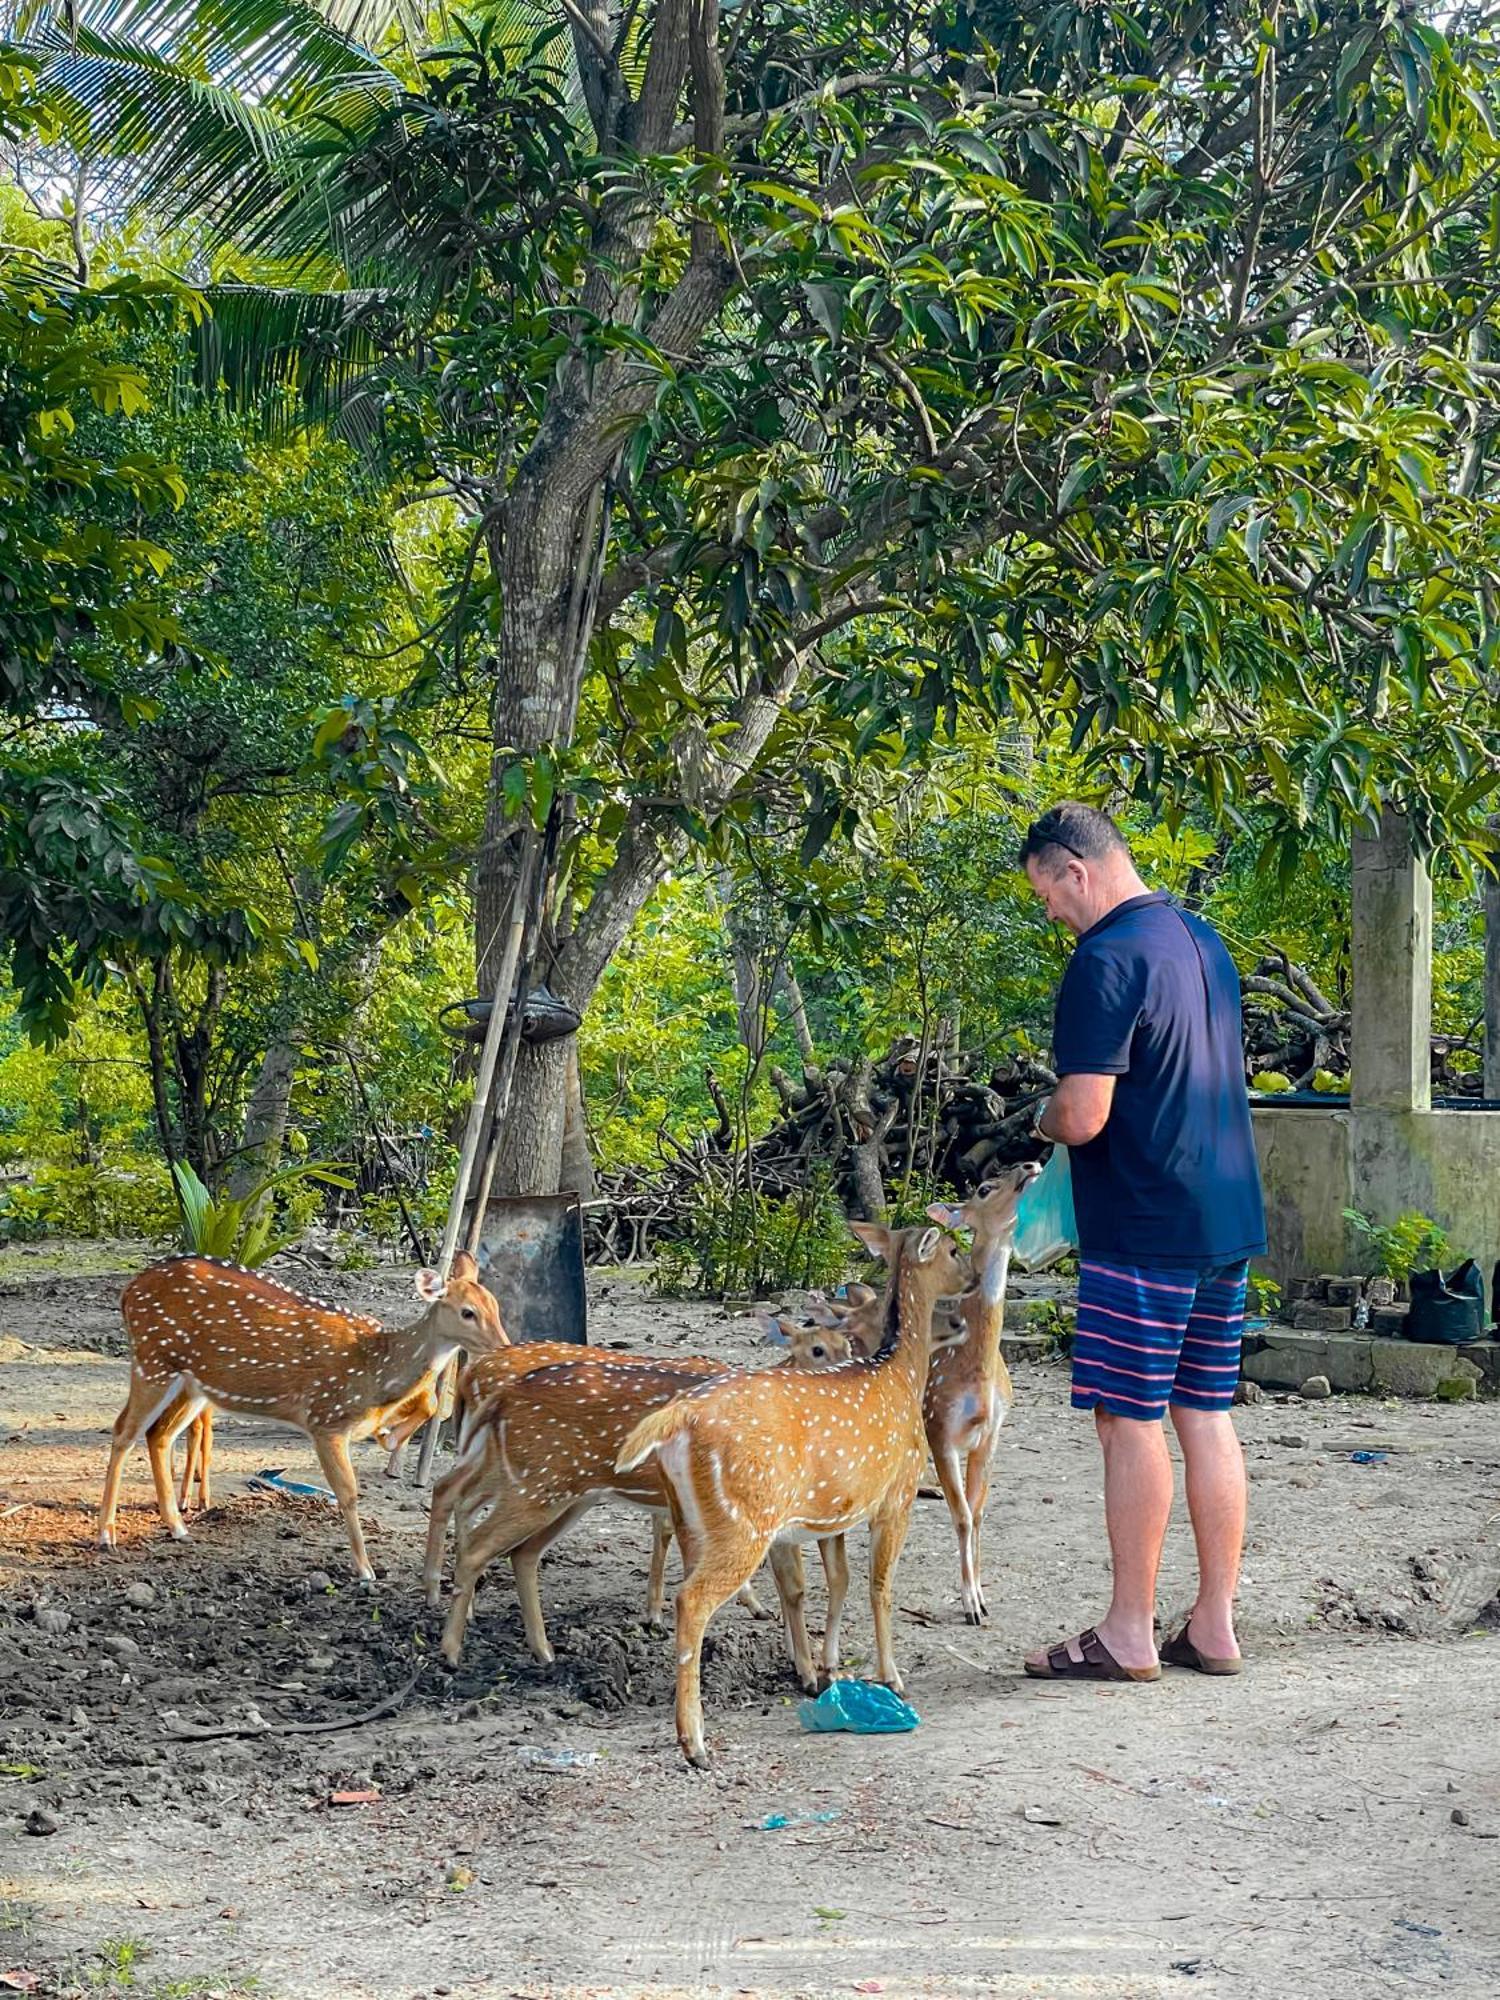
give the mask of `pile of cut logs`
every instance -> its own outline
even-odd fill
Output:
[[[1309,1089],[1318,1073],[1347,1082],[1350,1071],[1350,1010],[1327,999],[1303,967],[1283,955],[1264,958],[1242,982],[1244,1001],[1244,1042],[1247,1080],[1264,1070],[1283,1073],[1296,1089]],[[1432,1090],[1442,1096],[1478,1096],[1482,1093],[1477,1022],[1467,1037],[1436,1034],[1431,1038]]]
[[[771,1200],[795,1196],[815,1172],[824,1175],[851,1217],[877,1218],[908,1181],[967,1193],[996,1168],[1037,1154],[1029,1135],[1036,1109],[1057,1081],[1046,1065],[1021,1054],[989,1066],[981,1054],[907,1036],[896,1041],[885,1056],[805,1064],[798,1078],[777,1067],[769,1072],[782,1112],[770,1129],[738,1154],[733,1111],[712,1068],[704,1074],[717,1122],[686,1146],[663,1132],[661,1169],[600,1175],[597,1200],[585,1209],[586,1254],[591,1262],[635,1261],[685,1231],[694,1190],[710,1178],[746,1180]]]
[[[1054,1073],[1032,1056],[1014,1055],[992,1065],[979,1050],[960,1051],[941,1027],[931,1038],[902,1037],[880,1058],[843,1058],[804,1064],[799,1077],[777,1067],[768,1072],[781,1109],[771,1128],[743,1151],[737,1147],[735,1114],[712,1068],[704,1072],[715,1121],[687,1144],[660,1132],[661,1167],[599,1174],[597,1198],[585,1208],[585,1252],[591,1262],[638,1262],[687,1231],[694,1192],[708,1180],[748,1179],[767,1198],[785,1198],[803,1191],[813,1173],[824,1174],[851,1217],[874,1219],[905,1186],[933,1185],[965,1194],[996,1168],[1035,1154],[1028,1136],[1036,1107],[1055,1085]],[[1302,1090],[1317,1078],[1348,1078],[1350,1011],[1329,1001],[1303,967],[1283,955],[1263,959],[1243,981],[1246,1076],[1277,1070]],[[1433,1037],[1433,1086],[1441,1094],[1477,1094],[1479,1077],[1453,1069],[1453,1061],[1472,1046],[1464,1038]]]

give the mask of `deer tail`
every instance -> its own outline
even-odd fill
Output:
[[[687,1419],[680,1402],[673,1402],[653,1411],[640,1420],[624,1441],[616,1461],[616,1472],[623,1475],[634,1471],[678,1433]]]

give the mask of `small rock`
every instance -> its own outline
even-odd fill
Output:
[[[1462,1807],[1454,1807],[1450,1814],[1450,1820],[1453,1825],[1460,1827],[1466,1827],[1470,1825],[1470,1813]]]
[[[49,1604],[41,1604],[34,1607],[33,1618],[38,1630],[49,1636],[60,1636],[67,1632],[72,1623],[71,1614],[61,1606]]]
[[[1243,1405],[1259,1404],[1265,1401],[1265,1392],[1259,1383],[1247,1379],[1239,1382],[1235,1389],[1233,1399],[1236,1404]]]
[[[1299,1393],[1303,1399],[1309,1401],[1327,1399],[1332,1395],[1330,1380],[1324,1375],[1311,1376],[1301,1384]]]
[[[330,1574],[322,1570],[314,1570],[305,1577],[305,1587],[311,1594],[318,1594],[330,1591],[334,1587]]]
[[[109,1634],[99,1641],[100,1649],[119,1661],[127,1660],[139,1657],[141,1648],[135,1640],[123,1634]]]
[[[1306,1447],[1307,1440],[1304,1436],[1296,1434],[1281,1434],[1273,1437],[1270,1441],[1275,1445],[1291,1449],[1302,1449]]]
[[[52,1813],[40,1808],[35,1808],[28,1814],[24,1824],[24,1830],[29,1835],[41,1837],[55,1835],[60,1829],[60,1821]]]
[[[136,1609],[144,1610],[152,1608],[157,1603],[157,1593],[153,1585],[146,1581],[138,1581],[128,1586],[124,1594],[126,1603]]]

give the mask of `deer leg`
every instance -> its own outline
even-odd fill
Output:
[[[821,1539],[818,1546],[825,1574],[827,1594],[827,1609],[819,1686],[825,1687],[838,1676],[841,1626],[849,1585],[849,1569],[845,1536],[841,1534]]]
[[[933,1457],[940,1485],[948,1507],[958,1541],[963,1605],[967,1622],[976,1625],[981,1622],[983,1609],[980,1599],[975,1566],[972,1511],[965,1491],[963,1470],[958,1452],[949,1442],[943,1441],[934,1449]]]
[[[981,1615],[988,1617],[988,1607],[983,1595],[981,1541],[989,1490],[994,1439],[990,1438],[970,1455],[965,1470],[965,1489],[972,1521],[971,1535],[975,1581]]]
[[[147,1450],[160,1513],[174,1539],[187,1539],[187,1532],[173,1487],[170,1460],[175,1439],[187,1425],[194,1424],[202,1404],[201,1397],[184,1392],[173,1399],[172,1403],[148,1428],[146,1438]]]
[[[555,1657],[548,1638],[540,1598],[538,1572],[541,1554],[592,1506],[591,1499],[586,1498],[566,1507],[546,1524],[510,1550],[510,1558],[520,1604],[527,1643],[534,1657],[542,1664],[552,1664]]]
[[[718,1530],[702,1537],[694,1567],[679,1591],[676,1608],[677,1676],[676,1721],[678,1741],[688,1762],[699,1768],[707,1766],[701,1703],[701,1650],[704,1631],[713,1614],[737,1592],[758,1567],[766,1552],[766,1540],[742,1525],[728,1532]]]
[[[126,1404],[115,1421],[98,1520],[97,1534],[100,1547],[115,1546],[115,1527],[119,1490],[125,1459],[143,1431],[183,1393],[179,1376],[166,1383],[150,1382],[133,1369]]]
[[[347,1437],[342,1433],[321,1433],[311,1435],[321,1465],[337,1498],[348,1536],[357,1574],[363,1582],[374,1582],[374,1572],[367,1555],[358,1510],[358,1486],[349,1454]]]
[[[450,1519],[459,1505],[473,1468],[468,1461],[462,1459],[436,1482],[432,1493],[423,1569],[423,1578],[426,1601],[434,1609],[439,1602],[445,1543]]]
[[[817,1692],[817,1678],[805,1617],[805,1568],[800,1546],[795,1543],[773,1542],[769,1552],[769,1561],[780,1600],[786,1635],[798,1682],[807,1693]]]
[[[651,1513],[652,1535],[652,1548],[648,1578],[646,1621],[652,1632],[665,1631],[666,1568],[673,1537],[673,1529],[670,1514],[653,1509]]]
[[[214,1427],[214,1412],[211,1405],[207,1405],[200,1412],[195,1426],[198,1436],[197,1476],[199,1511],[208,1512],[211,1507],[211,1467]]]
[[[874,1627],[878,1678],[899,1694],[903,1691],[903,1683],[896,1667],[892,1645],[892,1611],[896,1566],[909,1529],[910,1501],[906,1505],[893,1508],[872,1520],[870,1550],[870,1595]]]
[[[466,1537],[455,1563],[453,1593],[441,1643],[442,1655],[452,1667],[458,1663],[479,1577],[497,1556],[512,1554],[518,1546],[552,1526],[555,1514],[533,1502],[516,1504],[511,1496],[501,1496],[485,1519]],[[547,1644],[543,1628],[542,1643]]]
[[[192,1489],[198,1478],[201,1440],[201,1419],[193,1422],[188,1428],[186,1436],[184,1468],[179,1493],[179,1506],[184,1512],[190,1508]]]

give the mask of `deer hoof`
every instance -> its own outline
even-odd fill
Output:
[[[708,1770],[710,1761],[706,1749],[701,1739],[695,1742],[679,1739],[684,1757],[690,1766],[698,1770]]]

